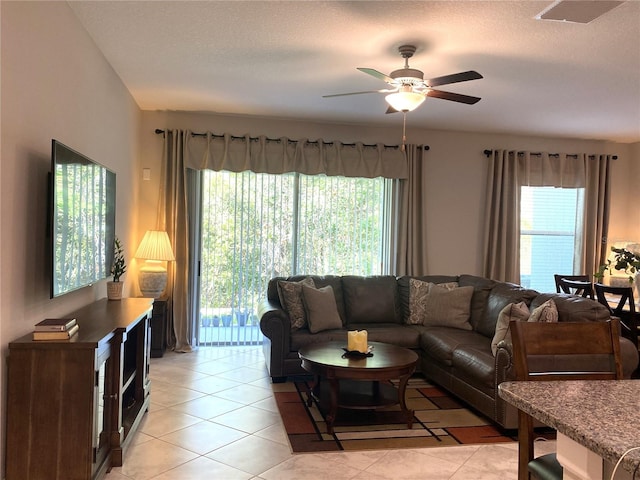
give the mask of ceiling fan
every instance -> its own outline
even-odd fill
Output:
[[[424,80],[424,75],[422,71],[410,67],[408,61],[415,53],[416,47],[412,45],[404,45],[399,47],[399,53],[405,60],[404,68],[393,71],[388,75],[371,68],[357,68],[361,71],[386,82],[391,87],[385,89],[326,95],[322,98],[371,93],[387,93],[386,100],[390,106],[386,113],[392,113],[400,111],[405,112],[411,111],[418,107],[427,97],[437,98],[467,104],[476,104],[481,98],[433,89],[433,87],[484,78],[477,71],[468,71]]]

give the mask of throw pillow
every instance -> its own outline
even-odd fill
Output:
[[[472,330],[472,326],[469,322],[471,298],[474,290],[472,286],[464,287],[459,287],[452,290],[448,290],[435,284],[430,284],[428,293],[425,298],[423,324],[431,326],[444,326],[468,330]]]
[[[423,281],[417,279],[411,278],[409,281],[409,316],[406,322],[408,324],[422,324],[426,315],[425,311],[426,307],[426,296],[428,295],[430,286],[435,284]],[[459,287],[457,282],[438,283],[437,285],[442,288],[449,291]]]
[[[288,314],[290,319],[291,331],[297,330],[305,326],[307,322],[305,310],[303,302],[302,291],[303,286],[315,288],[315,284],[312,278],[308,277],[298,282],[284,281],[278,281],[278,292],[281,304]]]
[[[525,302],[520,302],[518,303],[511,303],[507,305],[500,311],[496,324],[496,329],[491,344],[491,349],[494,356],[496,355],[498,343],[503,340],[511,345],[511,335],[509,329],[509,324],[511,320],[526,321],[529,319],[530,313],[528,308]]]
[[[540,305],[532,311],[528,321],[531,322],[558,322],[558,312],[557,307],[553,299],[550,299]]]
[[[425,313],[426,299],[429,289],[430,283],[411,278],[409,281],[409,316],[407,320],[407,324],[422,324]]]
[[[315,333],[325,330],[342,328],[342,321],[338,312],[334,292],[332,287],[328,286],[317,289],[304,285],[302,287],[304,303],[310,332]]]

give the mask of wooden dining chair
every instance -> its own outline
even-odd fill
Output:
[[[586,275],[581,277],[587,277],[587,280],[570,279],[563,276],[555,281],[560,291],[563,293],[585,297],[594,299],[594,292],[593,285]]]
[[[619,341],[620,325],[617,317],[605,322],[570,322],[548,323],[513,321],[509,322],[513,345],[514,362],[517,381],[537,381],[622,379],[623,375]],[[562,479],[563,470],[554,453],[534,458],[534,439],[533,418],[519,409],[518,414],[518,440],[519,444],[518,467],[518,480],[541,480]],[[581,362],[583,355],[594,356],[594,360],[587,363]],[[588,366],[588,368],[576,368],[576,365]]]
[[[571,293],[564,290],[563,289],[560,284],[561,279],[564,279],[574,281],[591,282],[589,275],[570,275],[554,274],[554,279],[557,293]]]
[[[638,314],[636,313],[633,289],[630,285],[621,287],[606,285],[599,283],[595,283],[594,288],[596,293],[597,301],[608,308],[611,315],[619,318],[621,323],[623,336],[628,337],[638,347]]]

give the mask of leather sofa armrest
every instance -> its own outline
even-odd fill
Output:
[[[498,385],[503,382],[515,380],[515,373],[513,360],[512,345],[504,341],[498,342],[495,360],[495,380],[494,384],[495,412],[495,420],[506,429],[512,429],[517,428],[517,409],[506,402],[498,395]]]
[[[512,345],[503,340],[497,344],[496,361],[496,387],[501,382],[515,379],[515,373],[512,356]],[[640,356],[638,350],[630,340],[624,337],[620,337],[620,344],[621,358],[623,369],[623,377],[627,379],[631,377],[632,373],[636,370],[640,361]]]
[[[258,304],[257,312],[260,319],[260,328],[263,334],[272,341],[279,339],[284,339],[284,343],[286,343],[288,348],[290,341],[290,322],[288,314],[282,308],[279,304],[268,300],[265,300]]]
[[[260,319],[259,325],[262,332],[266,339],[263,344],[263,348],[270,376],[274,378],[283,376],[285,369],[284,363],[290,350],[291,338],[291,330],[289,316],[281,307],[280,303],[264,300],[258,304],[257,312]]]
[[[498,343],[495,360],[496,388],[501,382],[515,380],[515,375],[512,348],[511,344],[503,340]]]
[[[637,348],[632,341],[624,337],[620,337],[620,345],[621,359],[623,370],[623,378],[629,379],[638,366],[639,360],[639,353]]]

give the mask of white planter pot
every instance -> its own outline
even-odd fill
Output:
[[[122,300],[123,282],[118,282],[108,281],[107,284],[107,298],[110,300]]]
[[[629,278],[627,275],[623,276],[617,275],[609,277],[609,285],[615,287],[627,287],[631,286],[633,291],[634,300],[634,304],[637,305],[640,298],[640,273],[636,273],[636,274],[632,283],[629,282]]]
[[[613,287],[626,287],[630,286],[628,276],[610,276],[609,279],[609,285]],[[638,282],[633,282],[636,283]]]

